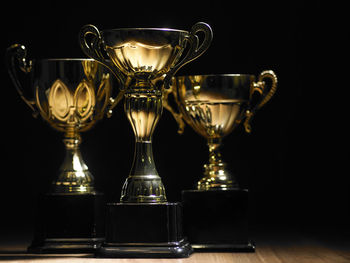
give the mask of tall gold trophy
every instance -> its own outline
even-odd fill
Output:
[[[248,190],[240,188],[236,178],[223,160],[220,150],[223,138],[231,133],[236,127],[242,123],[247,133],[252,132],[250,123],[257,110],[270,100],[277,88],[277,77],[273,71],[269,70],[261,73],[256,81],[255,76],[247,74],[205,75],[185,76],[175,77],[170,90],[166,94],[165,99],[171,93],[173,94],[178,106],[178,112],[175,116],[180,128],[179,133],[183,132],[184,125],[183,120],[199,134],[206,139],[209,149],[209,161],[204,166],[203,176],[198,182],[195,190],[185,190],[181,193],[184,209],[184,231],[195,250],[202,251],[254,251],[254,245],[249,239],[247,227]],[[172,113],[176,112],[167,103],[166,105]]]
[[[106,240],[99,251],[99,255],[103,257],[188,257],[193,250],[182,233],[181,220],[182,204],[167,202],[164,186],[158,173],[153,159],[152,148],[152,134],[161,116],[163,108],[162,101],[164,89],[168,87],[171,79],[179,68],[203,54],[210,45],[212,38],[211,28],[206,23],[196,23],[190,31],[161,28],[134,28],[114,29],[99,31],[95,26],[87,25],[82,28],[80,34],[81,47],[87,56],[93,58],[111,68],[123,84],[124,104],[125,112],[132,126],[135,136],[135,150],[134,159],[130,173],[123,186],[120,202],[107,204],[106,230]],[[103,56],[101,48],[105,51],[113,63],[108,63]],[[204,32],[204,40],[199,44],[198,32]]]
[[[58,175],[52,183],[52,187],[46,194],[42,194],[39,198],[39,213],[37,217],[37,226],[34,239],[28,250],[32,252],[44,253],[59,252],[93,252],[103,240],[104,234],[104,207],[103,194],[95,190],[93,177],[83,159],[79,149],[81,141],[80,133],[89,130],[96,122],[102,118],[107,110],[111,110],[110,99],[112,88],[112,76],[107,68],[91,59],[52,59],[28,60],[26,48],[22,45],[16,44],[9,47],[6,54],[9,74],[20,96],[33,112],[34,118],[39,115],[55,129],[63,133],[63,140],[66,150],[65,158],[59,170]],[[21,84],[23,78],[31,79],[30,87],[26,87]],[[32,88],[32,98],[26,98],[24,89]],[[19,75],[24,73],[24,77]]]

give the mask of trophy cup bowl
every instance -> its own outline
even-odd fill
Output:
[[[196,23],[190,31],[162,28],[130,28],[105,30],[99,31],[94,25],[86,25],[81,29],[79,37],[82,49],[86,55],[104,64],[112,70],[123,85],[122,92],[124,96],[124,109],[135,135],[135,148],[133,164],[130,173],[123,186],[119,204],[108,204],[106,241],[101,250],[101,255],[107,257],[151,257],[187,257],[192,252],[188,242],[183,241],[182,234],[173,234],[178,232],[180,227],[180,203],[167,203],[164,186],[158,173],[154,162],[152,150],[152,135],[162,113],[164,89],[168,88],[170,80],[181,67],[203,54],[210,45],[212,38],[211,28],[206,23]],[[132,230],[128,235],[122,228],[123,223],[129,225]],[[198,32],[204,32],[204,40],[199,44]],[[106,52],[112,63],[108,63],[102,54],[102,49]],[[168,222],[155,224],[164,215]],[[144,213],[144,221],[137,220],[137,214]],[[136,214],[128,218],[122,213]],[[147,244],[141,249],[139,244]],[[130,246],[122,245],[129,242]],[[167,233],[165,236],[158,233]],[[137,231],[140,235],[134,235]],[[155,235],[160,237],[154,239]]]
[[[175,114],[175,118],[179,123],[179,133],[183,132],[184,124],[182,119],[200,135],[206,139],[209,147],[209,162],[204,165],[204,176],[198,181],[196,190],[182,190],[182,200],[184,208],[184,231],[195,251],[227,251],[250,252],[255,251],[255,245],[250,241],[247,227],[248,223],[248,190],[240,188],[236,178],[223,161],[220,151],[222,139],[228,135],[242,122],[246,131],[251,132],[250,122],[255,113],[274,95],[277,87],[277,78],[273,70],[262,71],[256,82],[254,75],[242,74],[208,75],[182,76],[173,78],[171,89],[167,95],[173,94],[178,107],[178,114],[170,107],[170,111]]]
[[[40,116],[53,128],[63,133],[63,140],[66,150],[65,158],[56,178],[52,183],[52,189],[46,194],[39,198],[39,207],[40,213],[38,225],[41,229],[29,249],[34,252],[80,251],[90,251],[96,247],[96,243],[101,241],[103,234],[103,226],[100,221],[103,209],[103,195],[95,190],[94,179],[82,157],[79,148],[81,140],[80,132],[86,131],[93,127],[98,120],[102,119],[109,106],[112,89],[111,75],[108,69],[99,63],[91,59],[79,59],[75,58],[28,60],[26,48],[22,45],[16,44],[9,47],[6,54],[8,70],[15,87],[23,100],[31,108],[34,117]],[[32,98],[26,98],[24,88],[21,81],[20,72],[24,73],[22,77],[31,79]]]

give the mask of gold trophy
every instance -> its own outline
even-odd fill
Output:
[[[168,88],[170,80],[182,66],[202,55],[210,45],[212,38],[211,28],[206,23],[196,23],[190,31],[161,28],[129,28],[105,30],[100,32],[94,25],[86,25],[81,29],[80,34],[81,47],[86,55],[93,58],[111,68],[124,86],[121,92],[124,96],[124,109],[133,129],[135,136],[135,151],[133,164],[130,173],[123,186],[120,203],[112,203],[107,205],[106,234],[106,240],[99,251],[99,255],[103,257],[188,257],[193,250],[181,232],[181,204],[167,202],[164,186],[158,173],[153,159],[152,148],[152,134],[161,116],[163,107],[162,98],[165,88]],[[204,32],[204,40],[199,44],[198,32]],[[113,63],[108,63],[102,54],[102,48]]]
[[[195,250],[254,251],[254,245],[248,240],[246,224],[247,220],[246,210],[248,205],[248,189],[240,189],[236,178],[224,162],[220,150],[223,138],[231,133],[242,122],[246,132],[251,133],[251,121],[257,110],[270,100],[277,88],[277,78],[273,70],[262,71],[256,82],[254,75],[244,74],[209,75],[181,76],[174,78],[172,84],[165,97],[172,93],[178,106],[178,112],[174,111],[166,102],[166,107],[174,114],[179,124],[179,133],[183,132],[184,124],[183,120],[199,134],[207,140],[209,151],[209,162],[204,165],[204,176],[198,181],[196,190],[186,190],[182,192],[182,199],[184,207],[184,225],[185,233]]]
[[[112,110],[110,103],[112,88],[111,74],[107,68],[91,59],[52,59],[28,60],[26,49],[23,45],[15,44],[8,48],[6,53],[8,70],[15,87],[23,100],[32,109],[34,118],[39,115],[55,129],[63,133],[63,140],[66,150],[65,159],[59,170],[58,176],[52,183],[52,189],[47,193],[39,197],[39,213],[35,237],[28,251],[41,253],[60,252],[91,252],[102,242],[104,235],[104,222],[103,213],[104,209],[103,194],[96,191],[94,185],[94,179],[82,158],[79,148],[81,141],[80,132],[89,130],[98,120],[102,119],[107,110]],[[21,83],[20,72],[24,73],[25,77],[31,79],[32,98],[26,99],[23,85]]]

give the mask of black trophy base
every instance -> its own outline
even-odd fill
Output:
[[[229,190],[184,190],[182,193],[182,198],[184,218],[184,232],[195,251],[220,252],[255,252],[255,244],[249,239],[248,226],[248,190],[244,189],[231,189]]]
[[[139,244],[135,243],[131,244],[105,244],[98,250],[97,256],[101,257],[110,258],[184,258],[189,257],[192,252],[192,248],[188,241],[182,240],[178,242],[152,243],[143,243]]]
[[[36,222],[35,234],[32,243],[28,248],[28,253],[94,253],[104,240],[104,216],[105,208],[104,197],[102,193],[88,194],[56,194],[52,193],[39,196],[38,212]]]
[[[182,207],[180,203],[148,204],[126,203],[107,203],[106,228],[106,237],[105,241],[95,254],[99,257],[114,258],[182,258],[189,257],[192,252],[192,247],[182,234]]]
[[[52,253],[59,254],[64,253],[62,254],[77,253],[94,253],[96,250],[104,240],[104,238],[66,238],[68,239],[59,238],[55,239],[51,238],[47,238],[39,241],[34,241],[28,249],[27,248],[28,253],[36,253],[36,254],[40,253],[45,254]]]

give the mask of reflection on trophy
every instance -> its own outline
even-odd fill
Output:
[[[133,129],[135,136],[135,151],[133,164],[130,173],[123,186],[120,203],[107,204],[107,213],[106,240],[99,252],[100,257],[188,257],[193,250],[182,234],[181,221],[181,203],[171,203],[167,202],[164,186],[158,173],[153,159],[152,148],[152,135],[162,113],[162,99],[164,88],[168,87],[171,79],[179,68],[203,54],[210,45],[212,38],[212,31],[206,23],[197,23],[192,27],[191,32],[179,30],[159,28],[132,28],[104,30],[100,32],[95,26],[87,25],[82,28],[80,34],[81,47],[87,56],[93,58],[111,68],[115,74],[124,85],[122,92],[124,96],[124,109]],[[113,64],[109,64],[103,57],[100,49],[101,47],[106,51]],[[196,35],[199,31],[204,33],[204,39],[201,44]],[[138,218],[142,214],[142,219]]]
[[[183,191],[183,197],[185,224],[185,232],[194,249],[201,250],[214,250],[249,251],[254,250],[254,245],[249,241],[245,230],[248,193],[247,189],[240,189],[236,177],[227,169],[220,152],[222,139],[229,134],[242,122],[247,133],[252,131],[250,123],[257,110],[261,108],[275,93],[277,86],[277,77],[273,71],[269,70],[261,72],[257,82],[254,75],[240,74],[213,75],[182,76],[174,78],[170,93],[174,95],[179,111],[175,117],[180,126],[179,133],[183,132],[183,119],[199,134],[207,140],[209,149],[209,162],[204,165],[204,175],[197,184],[197,190],[189,190]],[[169,110],[174,113],[173,109],[168,106]]]
[[[32,110],[35,117],[39,115],[53,127],[64,134],[63,140],[66,150],[65,159],[60,168],[58,176],[52,183],[52,188],[49,193],[39,197],[39,213],[35,238],[29,250],[35,252],[84,252],[94,250],[101,242],[103,238],[103,213],[104,209],[103,194],[96,191],[94,187],[94,179],[82,158],[79,148],[81,141],[80,132],[89,130],[96,122],[102,118],[109,105],[112,90],[110,74],[107,68],[91,59],[46,59],[31,61],[26,58],[26,50],[23,45],[15,44],[7,49],[7,60],[9,73],[18,92],[23,100]],[[31,77],[31,87],[33,91],[33,99],[26,98],[19,76],[20,70]]]

